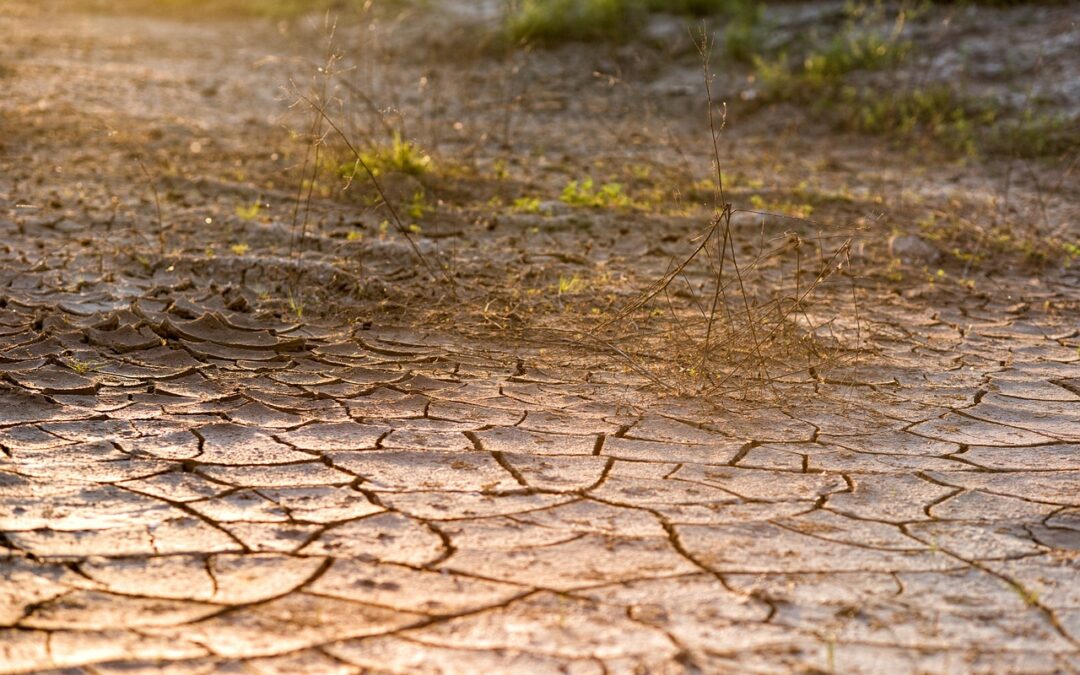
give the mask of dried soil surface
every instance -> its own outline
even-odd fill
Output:
[[[942,279],[959,273],[891,258],[879,229],[858,234],[850,250],[856,278],[824,289],[811,313],[832,316],[831,339],[859,357],[793,371],[764,391],[712,398],[674,395],[649,378],[656,372],[558,335],[623,302],[667,270],[709,211],[574,209],[556,202],[539,213],[492,211],[491,197],[557,193],[568,180],[650,160],[676,176],[708,170],[692,46],[641,58],[638,47],[579,46],[500,57],[465,49],[482,14],[464,10],[339,30],[342,48],[364,54],[348,77],[455,170],[419,180],[387,177],[390,191],[408,203],[419,184],[434,210],[414,235],[422,252],[457,278],[455,295],[425,270],[367,197],[315,191],[300,243],[291,213],[306,146],[285,128],[304,130],[312,118],[279,92],[291,80],[303,89],[320,57],[319,32],[302,24],[85,13],[68,3],[5,2],[0,8],[3,146],[0,207],[0,672],[721,672],[1074,672],[1080,669],[1080,279],[1065,267],[1036,272],[1003,264],[962,284]],[[920,164],[878,140],[834,135],[782,108],[748,113],[724,133],[724,159],[778,194],[810,176],[815,192],[846,190],[845,200],[819,200],[823,220],[878,222],[911,233],[918,209],[1036,217],[1043,228],[1076,233],[1076,188],[1037,163],[1011,173],[1008,206],[1001,206],[1003,164]],[[1062,16],[1039,9],[1033,30],[1058,31]],[[356,129],[364,128],[364,106],[352,100]],[[734,75],[717,86],[736,97]]]

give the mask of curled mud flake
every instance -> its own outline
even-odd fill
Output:
[[[398,513],[384,513],[350,521],[327,530],[302,550],[305,555],[325,555],[342,558],[354,558],[415,566],[423,566],[444,557],[445,543],[434,531],[421,522]]]
[[[70,369],[49,365],[30,371],[9,373],[7,377],[16,384],[27,389],[46,394],[93,394],[99,385],[92,379],[79,374]]]
[[[689,481],[666,479],[666,475],[676,469],[679,465],[659,465],[659,470],[645,474],[635,471],[636,465],[617,461],[601,484],[589,490],[588,494],[600,500],[620,506],[654,508],[666,506],[694,504],[715,507],[741,501],[739,496],[718,486]]]
[[[530,673],[549,675],[568,673],[575,675],[600,675],[606,671],[597,660],[588,657],[574,658],[537,653],[515,648],[500,649],[445,647],[431,644],[422,640],[386,636],[345,641],[327,646],[325,650],[341,661],[363,669],[385,668],[398,671],[432,674],[438,671],[429,668],[429,663],[436,661],[441,669],[452,672],[477,670],[485,672]]]
[[[302,348],[304,344],[303,338],[280,339],[267,330],[244,330],[231,326],[217,315],[208,313],[192,321],[176,320],[166,317],[160,327],[165,334],[198,342],[208,342],[241,349],[291,351]]]
[[[294,362],[293,368],[280,373],[272,374],[269,379],[289,385],[310,386],[333,383],[336,378],[312,371],[304,371],[298,369],[299,364]]]
[[[675,528],[686,551],[710,569],[723,573],[748,572],[759,573],[894,571],[902,570],[949,569],[962,565],[954,557],[933,549],[897,551],[872,549],[862,546],[830,541],[765,522],[754,522],[714,526],[684,525]]]
[[[527,592],[527,587],[437,571],[416,570],[409,567],[355,559],[344,559],[337,562],[309,588],[313,593],[384,606],[399,610],[438,616],[454,615],[504,603]]]
[[[686,464],[671,474],[669,480],[719,488],[747,500],[766,501],[812,500],[842,491],[847,487],[841,476],[825,474],[794,474],[739,467],[715,467],[700,465]]]
[[[898,525],[848,517],[823,509],[818,509],[789,518],[777,519],[775,523],[789,529],[825,540],[882,550],[925,550],[927,546],[905,535]]]
[[[455,520],[465,518],[480,518],[529,512],[568,502],[576,498],[572,495],[539,494],[528,492],[515,485],[512,489],[501,492],[430,492],[424,491],[392,493],[386,492],[377,493],[380,501],[390,507],[417,518],[430,521]]]
[[[19,425],[0,430],[0,445],[4,446],[11,454],[25,450],[38,450],[52,448],[70,444],[74,442],[52,434],[35,425]]]
[[[224,522],[218,527],[242,545],[247,551],[264,554],[295,554],[321,533],[322,527],[318,525],[288,522]]]
[[[364,495],[346,487],[322,486],[306,487],[276,488],[262,488],[257,491],[267,499],[277,504],[288,513],[290,518],[295,521],[327,524],[364,517],[386,510],[371,501]]]
[[[584,491],[599,483],[612,460],[602,457],[588,456],[582,457],[535,456],[520,454],[499,453],[500,459],[531,488],[560,492]]]
[[[1022,471],[994,472],[928,472],[927,476],[934,480],[966,489],[1031,500],[1038,503],[1051,504],[1062,506],[1080,506],[1080,470],[1038,472]]]
[[[96,441],[68,446],[22,452],[14,458],[13,465],[23,475],[58,481],[109,483],[140,478],[168,471],[173,466],[168,462],[147,457],[135,457],[120,450],[109,441]]]
[[[496,460],[486,453],[473,453],[395,450],[357,453],[330,453],[328,456],[333,464],[365,479],[365,486],[376,491],[403,492],[419,490],[481,492],[494,492],[517,489],[522,486]]]
[[[1016,447],[1054,442],[1055,438],[1037,432],[960,415],[954,413],[950,413],[941,418],[921,423],[910,428],[909,432],[934,440],[947,441],[962,444],[974,444],[1004,447]]]
[[[563,542],[542,546],[530,546],[512,549],[498,549],[475,546],[457,552],[445,565],[449,569],[509,582],[558,590],[568,590],[645,577],[671,576],[695,572],[701,569],[673,549],[666,537],[626,539],[597,535],[586,535]]]
[[[946,498],[960,491],[956,488],[923,479],[913,475],[860,475],[852,478],[854,489],[831,495],[826,503],[830,509],[851,517],[895,523],[901,523],[931,519],[927,512],[930,507]]]
[[[359,450],[374,449],[380,439],[391,430],[387,427],[347,422],[339,423],[322,423],[310,424],[279,435],[282,441],[298,449],[319,452]]]
[[[209,521],[222,525],[235,522],[268,523],[284,523],[290,520],[287,510],[254,490],[242,489],[222,496],[187,503],[189,508]]]
[[[421,429],[398,428],[393,430],[379,442],[380,449],[420,450],[430,450],[444,452],[468,452],[476,450],[474,444],[466,435],[469,431],[452,430],[448,431],[432,431]]]
[[[331,468],[322,462],[305,455],[310,460],[305,462],[270,465],[199,465],[198,473],[219,484],[246,487],[286,487],[332,485],[348,485],[356,480],[354,475]]]
[[[227,414],[231,421],[253,427],[270,430],[279,429],[289,429],[297,427],[305,422],[305,417],[281,411],[257,402],[253,402],[242,405],[238,408],[230,410]]]
[[[178,342],[197,359],[204,361],[220,360],[225,361],[239,361],[250,362],[254,364],[265,363],[271,366],[283,363],[287,361],[286,357],[272,349],[249,348],[211,342],[182,339]]]
[[[1080,470],[1080,444],[1054,444],[1037,446],[1008,448],[975,446],[968,449],[962,456],[965,461],[986,469],[1012,471],[1027,471]]]
[[[479,426],[492,426],[499,425],[512,426],[521,420],[523,414],[518,412],[467,404],[434,400],[427,410],[428,417],[469,423]]]
[[[10,535],[13,543],[21,549],[40,558],[77,558],[89,556],[147,556],[189,553],[237,552],[243,549],[232,538],[196,518],[176,518],[168,520],[152,520],[145,524],[120,526],[103,529],[69,531],[37,530]]]
[[[641,624],[626,617],[624,608],[561,594],[542,592],[478,614],[461,617],[403,633],[407,637],[427,644],[479,650],[521,650],[570,658],[611,658],[649,654],[660,656],[672,656],[676,650],[670,639],[661,631]]]
[[[171,373],[162,377],[178,377],[186,372],[203,368],[206,364],[192,357],[190,353],[174,346],[162,346],[147,350],[129,353],[123,357],[125,361],[152,368],[165,369]]]
[[[27,627],[53,630],[98,630],[139,628],[147,626],[161,626],[180,625],[198,620],[220,611],[221,607],[185,600],[122,596],[96,591],[85,590],[72,592],[59,598],[41,603],[20,624]]]
[[[204,399],[216,399],[226,395],[226,389],[219,384],[196,372],[193,371],[179,376],[174,375],[162,380],[154,382],[154,392],[170,396]]]
[[[58,308],[73,315],[86,317],[104,314],[121,310],[127,305],[127,301],[111,298],[106,293],[99,293],[94,297],[62,300],[56,304]]]
[[[1068,441],[1080,441],[1080,403],[1052,401],[1032,401],[1002,396],[995,394],[988,394],[982,398],[977,405],[964,411],[967,415],[979,419],[1041,434],[1057,440]]]
[[[361,636],[390,632],[411,625],[423,617],[415,614],[300,592],[295,592],[270,602],[244,607],[189,626],[145,629],[149,633],[164,637],[190,640],[206,646],[215,654],[236,658],[248,658],[289,653],[304,648]]]
[[[110,349],[121,354],[135,351],[139,351],[153,348],[162,345],[162,339],[147,327],[136,328],[128,324],[112,330],[101,330],[93,328],[86,329],[87,340],[92,344]]]
[[[195,432],[203,441],[202,447],[203,453],[199,459],[201,463],[242,466],[265,464],[283,464],[311,460],[312,456],[294,449],[275,440],[269,435],[255,428],[234,424],[224,423],[199,427]]]
[[[372,419],[417,418],[422,417],[429,403],[429,398],[420,394],[408,394],[381,387],[367,395],[354,398],[348,398],[342,401],[352,416]]]
[[[498,427],[477,432],[475,436],[480,442],[484,450],[495,452],[507,452],[523,454],[548,455],[570,455],[585,456],[592,455],[597,443],[597,438],[588,436],[570,436],[529,431],[514,427]]]

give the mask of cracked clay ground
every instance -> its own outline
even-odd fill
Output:
[[[46,204],[54,172],[36,183],[25,162],[0,224],[0,672],[517,673],[935,672],[1068,673],[1080,670],[1080,346],[1075,310],[1080,284],[1075,276],[1017,282],[992,294],[907,293],[861,308],[872,349],[845,375],[793,383],[814,390],[792,406],[663,396],[624,368],[498,339],[468,339],[431,328],[291,318],[258,309],[260,298],[226,272],[182,263],[100,269],[93,236],[80,242],[79,212],[105,232],[89,205],[58,214],[15,208],[14,202]],[[38,47],[4,54],[26,74],[73,62],[32,41],[51,30],[85,39],[87,112],[63,107],[64,90],[37,91],[23,78],[3,110],[9,131],[32,118],[71,130],[123,92],[95,98],[92,70],[115,73],[126,58],[111,41],[127,33],[160,36],[185,28],[42,19],[30,6],[3,18],[7,33]],[[191,76],[141,62],[138,71],[180,101],[201,100]],[[8,137],[8,152],[39,153],[53,141],[27,133]],[[109,189],[145,198],[136,171]],[[167,115],[152,109],[122,131]],[[99,169],[72,164],[89,185]],[[37,115],[39,97],[49,98],[53,117]]]

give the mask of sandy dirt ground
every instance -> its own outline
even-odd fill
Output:
[[[318,17],[291,21],[89,10],[72,1],[0,3],[0,621],[0,672],[518,673],[925,672],[1063,673],[1080,671],[1080,266],[1045,242],[1080,242],[1080,191],[1074,159],[950,159],[933,146],[842,132],[801,105],[763,105],[745,70],[714,61],[714,103],[728,102],[728,121],[713,155],[699,57],[681,22],[657,18],[641,43],[504,51],[486,36],[500,9],[493,3],[461,3],[342,21],[332,39]],[[1002,10],[956,10],[916,35],[936,78],[969,77],[971,90],[1001,98],[1035,96],[1068,116],[1080,109],[1080,36],[1074,4]],[[709,176],[718,155],[732,204],[730,250],[743,264],[715,328],[706,316],[716,261],[694,247],[721,240]],[[337,129],[361,150],[405,138],[431,162],[415,175],[380,172],[392,213],[365,175],[342,179],[353,160]],[[818,2],[778,9],[779,37],[829,19],[836,6]],[[588,180],[621,188],[592,207],[559,196]]]

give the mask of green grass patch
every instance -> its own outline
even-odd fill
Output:
[[[727,20],[723,33],[724,37],[723,47],[727,56],[735,61],[743,63],[753,63],[755,57],[764,38],[765,27],[763,19],[764,15],[764,3],[753,0],[729,1],[729,6],[726,10]]]
[[[795,62],[783,53],[772,59],[759,55],[752,56],[755,69],[755,78],[768,100],[809,100],[839,89],[849,74],[859,71],[881,70],[894,67],[902,63],[911,50],[911,43],[876,33],[857,34],[844,31],[820,47],[807,52],[800,61]]]
[[[198,18],[208,16],[250,17],[276,19],[293,19],[307,14],[324,12],[328,10],[346,16],[351,12],[359,12],[365,8],[366,0],[83,0],[80,4],[90,10],[113,12],[133,12]],[[410,4],[415,4],[423,0],[384,0],[374,4],[379,7],[388,6],[392,9],[399,9]]]
[[[637,31],[643,19],[646,7],[642,0],[523,0],[518,7],[509,17],[509,33],[514,40],[550,43],[579,40],[602,39],[612,39]]]
[[[876,30],[865,18],[849,20],[835,35],[812,45],[796,60],[783,53],[773,56],[753,55],[754,77],[763,102],[793,101],[849,130],[899,139],[917,147],[956,156],[1003,155],[1033,158],[1059,156],[1080,146],[1077,121],[1040,112],[1035,107],[1023,110],[1010,109],[995,100],[968,96],[957,88],[941,84],[919,87],[895,85],[888,74],[857,78],[853,75],[893,69],[905,62],[913,51],[911,43],[901,38],[904,16],[899,13],[890,31]],[[878,15],[871,21],[882,22]]]
[[[885,92],[867,89],[861,90],[845,89],[840,99],[838,110],[849,126],[861,132],[911,138],[927,139],[955,154],[974,155],[978,152],[981,131],[994,125],[998,113],[993,107],[980,102],[963,98],[946,86],[897,92]]]
[[[1003,265],[1021,266],[1033,269],[1044,269],[1052,267],[1068,268],[1080,264],[1080,242],[1040,232],[1038,227],[1015,223],[988,225],[951,214],[941,214],[926,216],[917,222],[921,235],[930,241],[953,261],[971,270],[999,268]]]
[[[361,159],[376,176],[395,172],[419,177],[429,172],[433,167],[433,160],[418,145],[403,138],[400,133],[394,132],[390,144],[376,147],[361,153]],[[339,175],[344,178],[353,178],[363,172],[356,160],[342,163],[338,168]]]
[[[509,14],[507,28],[512,40],[551,44],[572,41],[602,40],[615,41],[630,39],[637,35],[646,22],[650,13],[666,13],[700,17],[715,14],[725,14],[733,17],[750,15],[746,8],[761,6],[757,0],[520,0]],[[755,8],[753,14],[760,13]]]
[[[1030,158],[1060,156],[1080,146],[1077,123],[1064,117],[1027,110],[1018,112],[1005,109],[992,100],[964,96],[946,85],[891,92],[869,89],[845,88],[833,107],[848,127],[857,131],[921,141],[954,154],[967,156],[996,155]]]
[[[596,186],[592,178],[586,178],[580,181],[574,180],[567,184],[559,197],[562,202],[572,206],[599,208],[628,208],[634,205],[633,201],[626,193],[622,184],[614,182]]]

